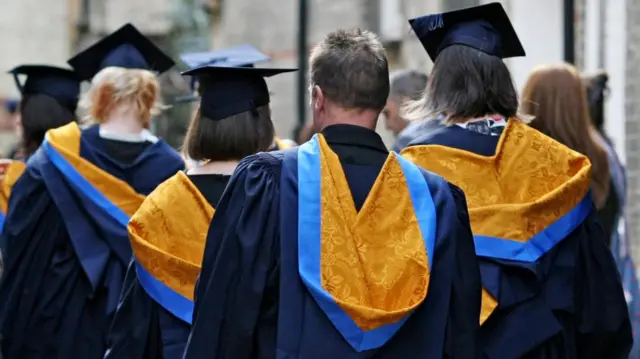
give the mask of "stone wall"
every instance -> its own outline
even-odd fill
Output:
[[[640,258],[640,212],[640,68],[636,65],[640,63],[640,24],[637,20],[640,16],[640,0],[628,0],[626,13],[627,19],[627,47],[625,99],[625,148],[629,189],[628,190],[627,221],[629,225],[630,237],[635,258]]]

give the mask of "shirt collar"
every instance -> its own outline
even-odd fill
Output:
[[[355,146],[366,147],[384,152],[388,152],[388,150],[380,136],[373,130],[360,126],[345,124],[337,124],[326,127],[322,132],[326,140],[329,145],[351,145]]]

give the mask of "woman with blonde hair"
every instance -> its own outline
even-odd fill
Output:
[[[519,113],[517,92],[503,58],[524,56],[525,52],[501,4],[493,3],[472,8],[421,17],[409,21],[434,62],[423,100],[418,103],[418,115],[426,117],[442,115],[446,127],[416,139],[402,154],[424,168],[437,173],[464,190],[483,284],[479,335],[482,354],[489,358],[627,358],[632,344],[631,329],[622,286],[593,203],[600,205],[606,200],[608,179],[599,177],[597,196],[590,195],[593,166],[586,156],[528,126],[529,116]],[[557,80],[569,89],[560,91],[552,87],[540,88],[531,104],[547,111],[539,114],[550,117],[542,123],[576,118],[575,128],[584,127],[566,136],[589,136],[584,88],[571,84],[571,78],[561,77]],[[585,139],[573,139],[573,144],[595,159],[602,154],[596,147],[584,145]],[[560,101],[557,105],[540,104],[534,101]],[[524,102],[528,102],[531,90],[525,90]],[[597,171],[607,166],[599,162]],[[571,91],[579,98],[568,98]]]
[[[607,234],[612,233],[614,224],[618,209],[617,199],[612,185],[608,158],[606,149],[599,140],[599,134],[590,117],[586,89],[583,84],[580,74],[574,67],[568,64],[537,66],[530,75],[522,92],[521,105],[522,111],[533,116],[534,120],[529,124],[534,128],[570,148],[588,157],[592,167],[590,178],[590,186],[594,204],[598,210],[600,222]],[[608,244],[611,235],[606,235],[605,239]]]
[[[5,261],[5,271],[0,289],[0,333],[3,337],[2,354],[7,358],[101,358],[106,348],[106,334],[118,302],[126,269],[132,254],[126,228],[129,218],[157,185],[184,168],[182,160],[176,152],[146,129],[159,106],[160,92],[155,73],[162,73],[172,66],[173,62],[132,26],[127,25],[68,61],[82,80],[91,80],[91,88],[82,101],[93,124],[82,129],[74,122],[47,132],[43,143],[31,158],[24,174],[15,184],[0,244]]]

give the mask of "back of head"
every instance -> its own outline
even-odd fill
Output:
[[[531,126],[570,148],[587,156],[592,164],[592,185],[596,207],[601,208],[608,195],[610,178],[607,153],[597,136],[597,132],[589,117],[586,94],[586,90],[578,72],[573,66],[566,64],[541,66],[534,69],[526,84],[522,94],[522,111],[533,116]]]
[[[500,57],[494,56],[465,45],[452,45],[447,47],[438,54],[428,80],[424,96],[421,100],[408,104],[404,111],[404,117],[413,120],[417,120],[444,115],[448,123],[461,123],[471,119],[493,114],[498,114],[508,118],[516,117],[518,108],[518,96],[510,72]]]
[[[267,150],[271,147],[275,134],[274,126],[271,120],[271,112],[268,104],[255,109],[232,115],[223,119],[212,119],[205,117],[199,109],[190,124],[183,145],[183,151],[192,159],[198,161],[231,161],[238,160],[258,152]]]
[[[590,116],[596,128],[602,133],[604,129],[604,102],[608,91],[608,87],[607,85],[609,77],[605,71],[600,71],[592,75],[583,77],[583,81],[587,89],[587,98]]]
[[[314,87],[319,87],[328,101],[335,105],[344,109],[355,110],[370,110],[379,113],[385,106],[389,93],[389,75],[388,62],[384,48],[374,33],[358,29],[352,30],[339,30],[329,33],[313,50],[310,57],[310,71],[309,75],[312,91],[311,98],[315,99]]]
[[[389,99],[399,103],[406,100],[418,100],[421,98],[426,86],[428,78],[426,74],[418,71],[406,69],[398,70],[391,73],[390,78],[390,92]]]
[[[127,69],[119,67],[107,67],[96,74],[91,81],[92,86],[80,105],[87,109],[91,120],[102,124],[107,120],[112,111],[123,106],[130,110],[134,111],[143,126],[147,127],[152,117],[158,114],[162,107],[160,101],[160,87],[156,76],[148,70],[136,69]]]
[[[76,121],[76,116],[65,106],[60,103],[54,98],[44,94],[32,94],[25,95],[20,103],[20,107],[22,127],[22,145],[27,156],[33,153],[41,144],[47,131],[67,124]]]

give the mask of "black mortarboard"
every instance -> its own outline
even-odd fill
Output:
[[[107,67],[119,67],[131,69],[143,69],[159,73],[163,73],[169,69],[175,64],[173,60],[161,50],[131,24],[127,24],[91,46],[68,61],[69,64],[79,73],[83,80],[91,80],[98,72]]]
[[[189,70],[181,74],[198,77],[200,85],[200,111],[206,117],[212,120],[221,120],[230,116],[247,111],[269,104],[270,98],[268,87],[264,78],[273,76],[282,73],[295,71],[298,69],[286,69],[243,67],[226,67],[206,66]]]
[[[500,3],[492,3],[484,5],[438,14],[428,15],[409,20],[410,25],[433,61],[444,48],[453,45],[465,45],[494,56],[505,58],[525,56],[525,52],[511,23],[504,9]]]
[[[80,91],[80,85],[81,81],[77,74],[72,70],[50,66],[40,65],[23,65],[10,70],[9,73],[13,74],[16,84],[19,90],[23,95],[34,94],[44,94],[54,98],[62,104],[73,111],[76,109]],[[26,75],[27,78],[24,84],[20,82],[19,75]]]

